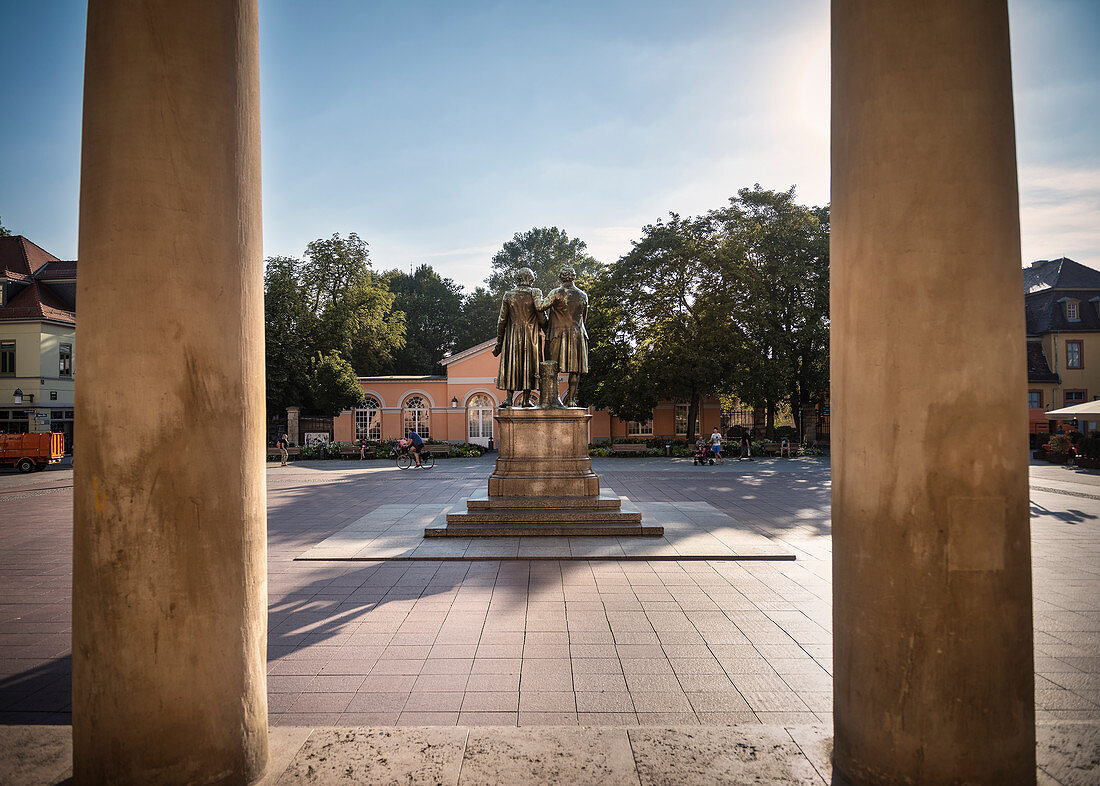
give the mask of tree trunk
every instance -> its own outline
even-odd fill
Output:
[[[751,437],[757,439],[761,439],[765,433],[767,420],[766,407],[754,407],[753,412],[753,420]]]
[[[701,396],[693,391],[689,397],[688,420],[686,434],[686,439],[689,445],[695,440],[695,425],[699,416],[700,402]]]

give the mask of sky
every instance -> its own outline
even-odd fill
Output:
[[[311,239],[355,232],[368,242],[375,270],[403,269],[425,262],[469,289],[489,275],[491,256],[518,231],[553,225],[586,242],[590,253],[605,263],[619,258],[644,227],[672,211],[691,216],[721,206],[742,187],[796,188],[800,202],[816,205],[829,202],[828,0],[723,1],[585,0],[579,2],[376,0],[260,0],[264,255],[300,256]],[[1100,270],[1100,5],[1092,0],[1010,0],[1024,263],[1064,255]],[[0,221],[63,259],[76,257],[85,2],[74,0],[1,0],[0,26],[6,33],[0,56]]]

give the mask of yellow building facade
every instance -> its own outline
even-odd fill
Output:
[[[1045,432],[1049,427],[1048,411],[1100,398],[1100,272],[1066,258],[1036,261],[1023,271],[1024,278],[1028,352],[1028,407],[1032,432]],[[1100,421],[1079,424],[1083,429],[1097,430]]]
[[[67,447],[71,449],[74,403],[76,337],[75,312],[76,262],[58,259],[22,236],[0,237],[0,433],[56,432],[65,433]]]

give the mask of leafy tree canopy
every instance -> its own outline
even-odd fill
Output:
[[[476,287],[473,291],[463,297],[461,311],[456,327],[455,351],[462,351],[495,337],[497,322],[501,305],[500,296],[482,287]]]
[[[12,236],[13,233],[3,225],[2,220],[0,220],[0,237]]]
[[[646,419],[658,399],[680,399],[689,402],[689,431],[693,429],[702,395],[713,395],[767,410],[769,428],[779,407],[793,410],[822,397],[828,389],[828,207],[805,207],[795,202],[795,191],[769,191],[758,186],[740,190],[727,206],[692,219],[671,214],[668,220],[645,226],[630,252],[592,278],[590,285],[590,357],[593,370],[583,389],[587,401],[629,420]]]
[[[767,191],[758,185],[740,190],[726,207],[707,214],[718,230],[720,253],[730,261],[729,280],[733,306],[728,314],[745,349],[742,359],[742,372],[737,375],[731,389],[743,402],[772,409],[777,402],[785,401],[796,414],[802,406],[821,399],[828,391],[829,293],[829,207],[807,207],[796,203],[794,187],[786,191]]]
[[[394,307],[406,314],[406,341],[404,347],[394,350],[391,368],[393,373],[410,374],[442,374],[441,360],[456,349],[462,349],[457,344],[463,302],[462,288],[450,279],[441,277],[431,266],[423,264],[409,275],[396,270],[386,273],[383,278],[389,290],[394,296]]]
[[[514,287],[516,272],[523,267],[531,268],[535,274],[535,285],[545,293],[559,285],[558,273],[563,266],[572,266],[579,277],[590,274],[598,263],[586,253],[586,245],[582,240],[569,238],[567,234],[556,227],[532,229],[523,233],[517,233],[492,258],[492,272],[486,280],[489,289],[498,295]]]
[[[592,402],[625,419],[646,419],[659,398],[683,398],[689,402],[689,439],[702,395],[715,391],[728,381],[739,348],[735,342],[731,325],[721,317],[725,294],[721,285],[723,270],[714,236],[714,226],[708,218],[686,219],[671,213],[669,220],[644,227],[642,239],[634,243],[633,249],[592,281],[590,296],[592,382],[588,392]]]
[[[365,400],[352,365],[342,358],[339,352],[334,350],[325,355],[318,354],[314,359],[311,380],[314,408],[324,416],[334,416],[341,411],[359,406]]]
[[[383,280],[371,271],[366,244],[353,233],[345,239],[337,235],[308,244],[304,261],[290,257],[268,258],[265,271],[265,330],[267,345],[268,411],[277,412],[292,404],[311,410],[319,406],[313,397],[311,358],[336,352],[361,375],[386,373],[393,361],[393,352],[404,346],[405,314],[394,308],[394,297]]]

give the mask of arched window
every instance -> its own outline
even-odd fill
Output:
[[[537,406],[540,400],[539,393],[537,390],[530,391],[529,399],[531,406]],[[517,392],[514,396],[512,403],[512,407],[521,407],[523,400],[523,392]]]
[[[403,419],[404,435],[406,439],[412,431],[416,431],[425,440],[430,439],[430,406],[423,396],[417,395],[412,395],[405,400],[403,410]]]
[[[381,404],[374,396],[366,396],[362,407],[355,410],[355,439],[360,440],[381,440],[382,429],[381,424]]]
[[[469,442],[486,446],[493,435],[493,418],[495,403],[491,397],[483,393],[479,393],[470,398],[467,405],[468,425],[468,434],[467,438]]]

